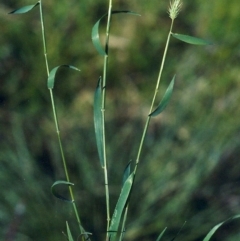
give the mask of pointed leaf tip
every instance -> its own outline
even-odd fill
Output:
[[[197,45],[210,45],[213,44],[209,41],[199,38],[198,38],[191,36],[175,33],[172,33],[172,36],[177,39],[190,44]]]
[[[175,74],[167,89],[158,107],[150,114],[148,115],[151,117],[157,116],[158,115],[165,109],[169,102],[172,95],[175,79]]]
[[[130,175],[131,173],[131,162],[133,161],[129,161],[129,162],[125,168],[124,171],[123,176],[123,180],[122,184],[123,186],[125,182]]]
[[[67,230],[68,240],[70,241],[74,241],[69,227],[68,222],[66,222]]]
[[[12,11],[8,13],[11,14],[21,14],[26,13],[30,11],[35,7],[40,4],[39,3],[38,1],[36,4],[32,5],[28,5]]]

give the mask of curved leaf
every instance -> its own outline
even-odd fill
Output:
[[[236,215],[218,224],[212,228],[203,240],[204,241],[209,241],[213,235],[217,230],[219,228],[224,224],[229,221],[233,220],[234,219],[240,218],[240,215]]]
[[[30,11],[35,7],[40,4],[39,3],[38,1],[35,5],[28,5],[12,11],[8,13],[11,14],[21,14],[26,13]]]
[[[70,200],[64,197],[58,193],[55,189],[56,186],[59,185],[65,185],[69,186],[69,185],[73,186],[75,184],[65,181],[60,180],[55,182],[54,183],[51,187],[52,194],[57,198],[63,201],[69,202],[73,203],[74,201],[75,200]]]
[[[161,232],[156,241],[160,241],[165,232],[167,228],[166,226],[165,229]]]
[[[103,145],[103,127],[102,110],[101,112],[102,104],[102,86],[101,88],[102,82],[101,77],[99,77],[99,78],[96,90],[95,89],[94,100],[94,124],[96,139],[97,144],[97,148],[99,156],[101,166],[104,167]]]
[[[108,13],[106,13],[95,23],[92,29],[92,35],[91,33],[92,39],[92,41],[94,46],[100,55],[105,56],[103,55],[107,55],[106,48],[107,50],[108,46],[105,46],[105,51],[104,48],[102,46],[99,35],[99,26],[102,19],[108,15]],[[125,11],[112,11],[111,14],[116,14],[123,13],[135,15],[140,15],[136,13],[131,11],[123,10]]]
[[[134,173],[132,173],[125,182],[122,189],[117,203],[112,217],[111,222],[108,233],[109,240],[114,241],[116,237],[120,222],[122,215],[123,212],[127,202],[132,186],[133,183]]]
[[[175,38],[187,43],[197,45],[211,45],[212,43],[206,40],[190,36],[186,35],[179,34],[175,33],[176,34],[172,33],[172,36],[175,37]]]
[[[105,54],[106,56],[106,53],[101,44],[99,34],[99,27],[100,21],[108,14],[106,14],[102,16],[94,25],[92,29],[92,41],[94,46],[100,55],[104,56]]]
[[[133,161],[130,161],[127,165],[124,170],[123,177],[123,181],[122,185],[124,185],[125,182],[130,175],[131,171],[131,162]]]
[[[148,115],[152,117],[156,116],[162,112],[166,107],[169,102],[170,99],[172,94],[174,84],[175,80],[175,74],[169,85],[159,105],[151,114]]]
[[[79,69],[73,66],[69,65],[61,65],[59,66],[58,66],[52,69],[49,74],[48,78],[47,85],[49,89],[53,89],[54,87],[55,81],[55,77],[57,72],[60,67],[67,67],[75,70],[80,71]]]

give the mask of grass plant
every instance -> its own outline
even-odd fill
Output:
[[[212,44],[208,41],[184,34],[173,33],[174,22],[181,10],[182,0],[174,0],[170,2],[170,6],[168,12],[171,22],[169,32],[167,36],[166,42],[162,59],[160,61],[160,66],[155,88],[153,92],[151,103],[148,112],[136,155],[133,171],[131,169],[131,160],[124,170],[122,188],[113,213],[111,214],[110,208],[109,175],[107,152],[106,146],[108,145],[106,137],[106,119],[105,115],[106,111],[106,100],[108,75],[109,44],[112,14],[125,14],[140,15],[134,12],[124,10],[112,11],[113,2],[109,0],[108,12],[102,16],[94,25],[92,29],[92,41],[97,51],[103,58],[103,67],[102,76],[99,77],[94,96],[94,125],[96,137],[97,147],[100,163],[103,170],[106,205],[106,230],[105,241],[124,240],[124,232],[125,234],[129,205],[131,202],[131,193],[134,186],[135,177],[137,173],[141,159],[141,155],[150,123],[151,119],[162,113],[168,105],[172,95],[176,76],[174,75],[161,99],[157,105],[160,85],[171,38],[172,37],[186,43],[196,45],[207,45]],[[79,69],[71,65],[60,65],[51,69],[49,66],[47,47],[47,38],[45,35],[45,30],[43,8],[43,4],[41,0],[35,4],[26,6],[11,12],[11,14],[21,14],[26,13],[39,6],[40,14],[40,19],[42,32],[43,52],[45,61],[47,76],[47,86],[49,90],[54,122],[64,171],[66,180],[58,180],[53,183],[52,188],[53,195],[58,198],[71,204],[74,212],[79,231],[79,235],[73,235],[78,238],[73,238],[69,224],[66,221],[66,234],[69,241],[80,239],[86,241],[91,239],[90,233],[86,232],[83,227],[78,209],[75,200],[73,185],[71,181],[61,137],[59,123],[53,91],[55,85],[57,72],[61,67],[65,67],[79,71]],[[107,19],[104,48],[100,39],[99,28],[101,20],[106,17]],[[203,241],[209,241],[215,232],[221,225],[230,220],[240,217],[237,215],[215,226],[206,236]],[[67,186],[69,191],[70,199],[60,194],[55,187],[60,185]],[[157,241],[161,241],[166,231],[166,227],[158,236]]]

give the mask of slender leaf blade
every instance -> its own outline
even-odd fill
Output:
[[[105,50],[102,46],[99,35],[99,28],[101,20],[109,14],[107,13],[106,13],[95,23],[92,29],[91,37],[92,39],[93,44],[97,51],[101,56],[103,56],[107,55],[106,48],[107,50],[108,46],[105,46]],[[132,11],[124,10],[120,11],[112,11],[111,14],[115,14],[124,13],[128,14],[137,15],[139,16],[139,14]]]
[[[164,234],[167,228],[166,226],[165,229],[161,232],[156,241],[160,241]]]
[[[8,13],[11,14],[21,14],[26,13],[30,11],[35,7],[40,4],[39,3],[38,1],[36,4],[32,5],[28,5],[12,11]]]
[[[61,185],[65,185],[69,186],[69,185],[73,186],[74,184],[70,182],[66,181],[58,180],[59,181],[55,181],[51,187],[51,191],[54,196],[59,199],[63,201],[73,203],[73,200],[71,200],[62,196],[62,195],[57,192],[55,188],[57,187],[55,186]]]
[[[102,86],[101,88],[102,82],[101,77],[99,77],[99,78],[96,90],[95,89],[94,100],[94,125],[96,138],[97,148],[99,156],[101,166],[104,167],[104,163],[103,146],[103,124],[102,109],[101,111],[102,105]]]
[[[169,85],[160,103],[156,109],[150,114],[148,115],[151,117],[157,116],[158,115],[165,109],[169,102],[172,95],[175,79],[175,74]]]
[[[70,241],[74,241],[69,227],[68,222],[66,222],[67,230],[68,240]]]
[[[48,78],[47,85],[49,89],[53,89],[54,87],[56,74],[59,69],[59,68],[64,67],[70,68],[75,70],[80,71],[79,69],[71,65],[62,65],[58,66],[52,69],[49,74]]]
[[[114,241],[116,237],[122,215],[123,212],[127,202],[132,186],[134,177],[134,173],[132,173],[128,178],[124,184],[122,189],[118,200],[112,217],[111,222],[108,233],[109,239],[112,241]]]
[[[206,40],[199,38],[187,35],[180,34],[176,33],[172,33],[172,36],[177,39],[190,44],[197,45],[211,45],[212,43]]]
[[[213,235],[217,230],[218,229],[224,224],[229,221],[233,220],[234,219],[240,218],[240,215],[236,215],[232,217],[214,226],[209,232],[203,240],[204,241],[209,241]]]

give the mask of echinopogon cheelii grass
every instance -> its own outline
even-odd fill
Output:
[[[123,15],[126,14],[133,15],[133,17],[138,17],[141,15],[133,11],[123,10],[112,10],[113,2],[109,0],[108,10],[96,22],[92,28],[92,42],[98,54],[103,57],[103,69],[96,84],[93,103],[94,112],[93,114],[97,148],[100,163],[103,173],[106,203],[106,220],[105,241],[124,240],[124,235],[126,231],[129,204],[131,201],[131,192],[134,187],[134,182],[137,171],[141,161],[141,155],[146,136],[150,123],[151,119],[162,113],[169,103],[172,95],[177,74],[173,73],[172,77],[158,105],[157,102],[161,79],[170,42],[172,37],[188,44],[197,45],[208,45],[212,43],[202,39],[187,35],[173,32],[174,22],[181,10],[182,0],[171,0],[168,11],[170,19],[169,23],[170,27],[167,37],[162,59],[160,61],[159,73],[156,81],[156,85],[154,90],[145,123],[143,127],[141,137],[134,162],[130,161],[124,171],[122,188],[113,213],[110,210],[110,205],[109,184],[109,175],[107,149],[108,141],[106,137],[105,119],[107,86],[108,73],[109,42],[111,26],[111,20],[114,15],[119,14]],[[91,231],[85,231],[84,225],[81,221],[81,206],[79,209],[75,200],[74,192],[78,189],[72,187],[75,185],[71,182],[70,175],[60,133],[59,122],[57,114],[57,109],[55,104],[53,91],[56,79],[56,74],[59,69],[65,67],[73,70],[80,71],[79,69],[71,65],[59,65],[55,67],[51,68],[48,60],[47,43],[47,37],[45,34],[45,30],[43,8],[43,1],[39,0],[36,4],[24,6],[9,13],[12,14],[23,14],[39,7],[43,48],[43,53],[45,61],[47,76],[47,86],[49,91],[55,127],[65,176],[65,180],[58,180],[53,183],[51,187],[52,194],[57,198],[72,205],[73,212],[74,212],[79,232],[73,235],[70,230],[68,222],[66,222],[66,236],[69,241],[78,240],[87,241],[91,240]],[[212,228],[203,241],[208,241],[219,227],[227,221],[240,217],[240,215],[236,215]],[[102,19],[106,19],[105,41],[103,46],[100,40],[100,24]],[[58,192],[56,186],[64,186],[68,188],[70,198],[65,197]],[[156,240],[161,241],[167,228],[164,228]],[[131,171],[131,163],[135,167]]]

